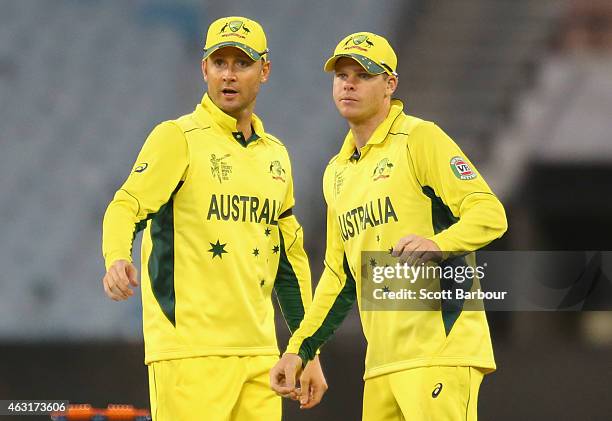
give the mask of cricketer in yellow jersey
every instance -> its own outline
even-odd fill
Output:
[[[405,114],[402,103],[392,97],[398,83],[396,54],[386,40],[376,34],[361,32],[344,37],[325,66],[325,71],[333,71],[333,99],[340,113],[348,122],[350,128],[339,153],[330,162],[325,171],[323,185],[327,208],[327,240],[324,270],[312,302],[298,330],[294,332],[284,355],[270,373],[272,387],[279,393],[285,394],[293,391],[302,367],[334,332],[357,299],[368,348],[365,363],[363,421],[476,420],[477,394],[484,374],[496,369],[487,321],[483,311],[463,311],[443,305],[436,311],[373,311],[364,309],[361,294],[361,253],[365,251],[387,251],[401,261],[418,262],[439,262],[440,267],[458,259],[473,262],[473,252],[501,236],[508,229],[503,207],[481,176],[457,145],[437,125]],[[479,284],[477,277],[470,288],[477,289]],[[301,396],[301,404],[308,402],[309,396]]]
[[[292,212],[294,204],[292,171],[287,151],[281,142],[266,132],[260,119],[253,113],[260,85],[268,80],[270,70],[266,37],[259,23],[242,17],[226,17],[213,22],[208,30],[201,70],[209,88],[193,113],[159,124],[147,138],[131,173],[108,207],[103,221],[103,253],[107,270],[103,283],[106,294],[115,301],[128,299],[139,284],[131,255],[132,242],[136,233],[144,228],[142,247],[142,289],[145,362],[148,366],[152,415],[155,421],[209,420],[272,421],[281,419],[281,400],[270,388],[268,372],[278,358],[271,293],[275,291],[289,328],[296,330],[311,301],[311,281],[307,257],[304,251],[302,229]],[[327,387],[319,362],[315,360],[305,368],[309,374],[304,386],[316,406]]]

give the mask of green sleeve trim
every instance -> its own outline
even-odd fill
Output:
[[[432,187],[428,186],[423,186],[422,189],[423,193],[431,200],[431,214],[434,233],[437,234],[459,221],[459,218],[455,217],[450,209],[436,193]]]
[[[428,186],[423,186],[422,191],[431,201],[431,210],[432,224],[435,235],[448,228],[455,223],[459,221],[459,218],[455,217],[450,209],[436,193],[432,187]],[[455,323],[463,311],[464,299],[453,299],[451,300],[442,300],[441,305],[442,320],[445,328],[445,332],[448,337]],[[473,279],[462,283],[457,282],[453,279],[441,279],[440,286],[442,290],[452,290],[461,288],[467,291],[471,290]],[[467,266],[465,256],[458,256],[443,261],[439,264],[443,271],[446,267],[453,266]],[[450,296],[456,296],[454,290]],[[441,250],[445,252],[450,250]],[[458,273],[454,270],[453,273]]]
[[[130,251],[130,256],[132,256],[133,250],[133,244],[137,234],[145,229],[148,221],[150,219],[155,215],[153,214],[149,214],[146,218],[136,223],[131,242]]]
[[[304,362],[311,360],[315,357],[317,350],[332,336],[343,321],[352,307],[356,299],[356,284],[349,267],[346,255],[344,255],[343,263],[343,267],[346,278],[345,285],[339,293],[318,330],[312,336],[305,338],[300,347],[298,354]]]
[[[463,310],[465,299],[447,299],[441,301],[441,306],[442,320],[444,324],[446,336],[449,335],[455,323],[461,314]],[[453,279],[447,279],[445,278],[440,280],[440,288],[444,291],[452,291],[449,296],[454,297],[457,295],[455,291],[459,289],[466,291],[470,291],[473,284],[473,279],[469,279],[462,283],[457,282]],[[465,267],[467,264],[465,256],[460,256],[451,258],[439,263],[439,265],[444,272],[446,267]],[[458,273],[457,271],[453,271],[453,273]]]
[[[290,331],[292,333],[298,328],[304,316],[305,311],[298,278],[288,258],[286,250],[285,243],[281,230],[279,228],[280,246],[280,258],[274,286],[275,293],[285,320]]]
[[[293,215],[293,208],[289,208],[279,215],[279,219],[285,218]]]
[[[167,203],[162,206],[153,217],[151,223],[151,230],[152,248],[148,263],[148,270],[153,293],[163,313],[173,326],[176,326],[175,313],[174,264],[174,229],[173,208],[174,196],[183,184],[182,180],[175,189]]]

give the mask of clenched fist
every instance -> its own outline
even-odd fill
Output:
[[[137,270],[133,264],[126,260],[117,260],[110,266],[102,281],[105,292],[108,297],[116,301],[122,301],[127,299],[134,294],[134,293],[131,287],[137,287],[139,284],[137,277]]]

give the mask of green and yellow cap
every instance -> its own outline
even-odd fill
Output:
[[[242,50],[255,61],[262,59],[266,60],[268,52],[266,36],[260,24],[246,17],[229,17],[221,18],[213,22],[209,27],[207,34],[204,50],[204,60],[213,52],[221,48],[228,47],[236,47]]]
[[[341,57],[347,57],[355,59],[368,73],[375,75],[385,73],[396,76],[397,61],[397,57],[393,49],[384,37],[368,32],[359,32],[349,35],[341,40],[336,47],[332,56],[327,61],[324,66],[324,71],[333,71],[336,61]]]

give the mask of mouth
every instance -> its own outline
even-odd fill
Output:
[[[232,88],[225,88],[221,91],[223,95],[223,96],[227,98],[232,98],[238,95],[239,92],[236,90]]]
[[[344,97],[346,98],[340,98],[340,100],[339,102],[343,104],[353,104],[357,102],[357,99],[348,97]]]

